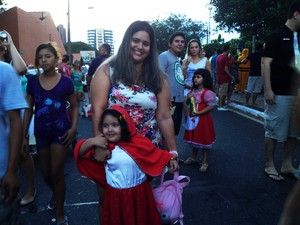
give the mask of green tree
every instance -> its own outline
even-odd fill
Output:
[[[5,11],[6,9],[7,8],[3,7],[4,5],[5,7],[6,3],[4,0],[0,0],[0,13]]]
[[[218,23],[217,29],[225,30],[230,31],[234,30],[240,33],[242,40],[247,41],[251,41],[253,36],[258,40],[263,41],[270,32],[279,26],[285,23],[287,16],[288,8],[292,1],[293,0],[255,0],[251,1],[239,0],[211,0],[210,3],[213,7],[214,13],[213,19]]]
[[[94,50],[96,53],[97,55],[98,51],[96,48],[95,48],[83,42],[79,42],[81,41],[77,42],[71,42],[71,47],[72,53],[71,51],[72,55],[74,53],[80,53],[80,51],[82,51],[87,50],[85,51]],[[64,46],[66,50],[67,48],[67,43]]]
[[[222,38],[221,34],[219,34],[217,39],[210,40],[212,41],[208,44],[203,45],[203,51],[204,51],[210,55],[210,56],[215,52],[217,48],[221,48],[222,50],[222,45],[225,43],[224,38]]]
[[[169,14],[171,15],[167,18],[162,20],[158,19],[156,19],[152,21],[150,21],[150,23],[154,29],[156,35],[158,47],[159,51],[164,51],[168,49],[168,41],[169,37],[172,33],[176,31],[180,31],[184,32],[186,36],[186,40],[188,41],[193,38],[195,38],[201,41],[202,40],[206,37],[206,32],[204,23],[187,18],[186,15],[181,15]]]

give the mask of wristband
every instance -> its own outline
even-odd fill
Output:
[[[178,156],[178,152],[176,150],[173,150],[169,151],[169,153],[174,154],[177,156]]]

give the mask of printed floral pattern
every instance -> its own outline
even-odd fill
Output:
[[[122,83],[118,83],[112,86],[109,93],[109,106],[118,105],[122,107],[127,110],[129,114],[132,118],[136,125],[137,132],[142,135],[150,139],[155,145],[160,146],[162,141],[161,136],[159,131],[157,122],[155,118],[155,114],[157,106],[157,99],[154,93],[149,90],[148,88],[135,85],[126,86]]]

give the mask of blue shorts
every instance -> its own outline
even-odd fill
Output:
[[[50,137],[46,136],[48,137],[34,137],[36,138],[36,142],[37,150],[40,150],[46,148],[50,148],[50,146],[54,144],[55,145],[63,145],[62,142],[62,140],[60,136],[48,136]]]

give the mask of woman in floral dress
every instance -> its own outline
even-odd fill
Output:
[[[92,119],[93,121],[93,130],[95,136],[99,134],[98,125],[103,111],[108,107],[114,105],[118,105],[126,109],[136,125],[137,132],[149,138],[155,144],[159,146],[162,145],[162,138],[160,132],[166,141],[164,146],[170,151],[177,153],[177,148],[174,130],[174,126],[170,111],[170,92],[167,78],[159,67],[156,40],[153,29],[149,23],[145,21],[135,21],[127,29],[117,54],[101,65],[96,72],[91,83],[91,97],[93,113]],[[103,189],[98,184],[99,200],[99,212],[101,218],[101,205]],[[97,159],[97,152],[101,152],[101,149],[96,150],[95,156]],[[103,146],[105,149],[105,139],[104,137]]]

